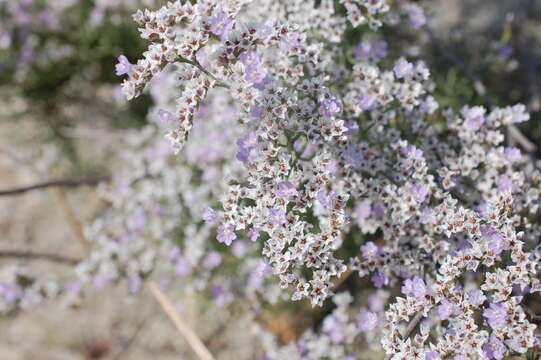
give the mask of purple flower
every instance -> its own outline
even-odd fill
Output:
[[[331,117],[339,115],[342,110],[340,104],[336,98],[332,96],[332,98],[324,100],[322,103],[322,108],[323,114],[327,117]]]
[[[388,44],[384,41],[379,40],[375,40],[370,43],[366,42],[360,43],[353,51],[354,58],[357,60],[362,60],[366,59],[370,57],[377,58],[384,58],[387,54],[387,50]]]
[[[402,58],[395,64],[394,69],[395,76],[399,79],[408,76],[413,70],[413,64],[409,62]]]
[[[160,109],[158,112],[160,123],[164,124],[173,121],[174,117],[172,113],[168,111]]]
[[[426,224],[435,224],[436,222],[436,211],[433,209],[429,207],[425,207],[427,208],[424,208],[421,214],[421,218],[420,219],[421,223]]]
[[[505,344],[511,349],[516,352],[522,353],[524,352],[523,347],[523,346],[521,343],[521,339],[519,338],[515,338],[513,339],[507,339],[505,340]]]
[[[258,135],[254,132],[252,132],[237,141],[237,145],[239,146],[239,150],[236,156],[237,159],[245,163],[248,161],[251,151],[257,146],[258,142]]]
[[[366,311],[361,312],[357,320],[357,326],[360,331],[364,332],[368,332],[373,330],[377,327],[378,323],[378,318],[376,314],[372,312],[368,311],[364,310]]]
[[[387,52],[388,46],[387,42],[380,40],[374,40],[371,45],[372,51],[373,56],[377,58],[382,58],[387,56]]]
[[[472,306],[478,307],[483,304],[486,299],[487,299],[482,290],[476,289],[478,290],[473,290],[467,293],[468,301]]]
[[[508,191],[512,191],[514,187],[512,181],[508,176],[502,175],[499,178],[498,182],[498,186],[497,188],[500,193]]]
[[[388,284],[389,283],[389,279],[387,278],[385,274],[377,270],[371,278],[371,280],[375,287],[380,288]]]
[[[385,298],[381,295],[378,293],[374,293],[368,297],[368,306],[371,312],[379,312],[384,310],[385,302]]]
[[[262,278],[273,273],[273,269],[272,268],[265,260],[261,259],[258,263],[254,271],[255,274],[260,278]]]
[[[366,244],[360,247],[360,249],[362,253],[364,258],[369,259],[370,259],[378,255],[380,250],[378,246],[377,246],[372,242],[367,242]]]
[[[417,276],[412,279],[406,279],[403,286],[402,286],[401,290],[404,295],[410,296],[412,295],[417,298],[422,298],[428,293],[428,289],[424,282],[420,277]]]
[[[230,303],[232,301],[232,297],[230,293],[225,290],[221,285],[213,285],[212,290],[212,296],[217,306],[221,307],[226,305]]]
[[[202,49],[198,50],[196,54],[196,59],[203,68],[204,68],[208,67],[210,63],[208,53]]]
[[[177,260],[175,267],[175,274],[179,276],[185,276],[189,275],[192,271],[192,267],[190,263],[189,263],[182,257]]]
[[[270,76],[269,78],[264,70],[263,63],[261,59],[254,50],[249,52],[245,52],[240,55],[240,60],[243,65],[245,65],[245,77],[248,82],[255,86],[259,89],[263,89],[265,85],[271,81]]]
[[[483,351],[488,360],[493,359],[501,360],[504,356],[506,352],[506,347],[503,342],[493,335],[490,337],[490,341],[483,346]]]
[[[358,202],[355,208],[355,214],[357,218],[361,220],[365,219],[369,217],[371,213],[371,205],[370,201],[366,200],[365,200]]]
[[[7,303],[14,303],[22,297],[23,293],[19,286],[10,284],[11,283],[0,283],[0,297]]]
[[[349,129],[346,131],[346,135],[352,135],[356,133],[359,129],[359,127],[357,121],[353,120],[347,120],[344,125]]]
[[[520,161],[521,159],[522,158],[520,149],[514,147],[512,148],[506,148],[504,152],[504,156],[508,161],[512,163]]]
[[[425,360],[441,360],[440,354],[436,351],[430,351],[425,353]]]
[[[246,242],[242,241],[237,241],[233,244],[232,249],[232,254],[237,258],[242,258],[246,255],[249,250],[248,246],[247,246]]]
[[[269,220],[272,224],[277,225],[281,225],[286,223],[286,215],[284,209],[274,208],[269,210]]]
[[[357,60],[362,60],[367,58],[371,55],[372,47],[371,43],[363,42],[358,45],[353,51],[354,57]]]
[[[115,67],[117,77],[125,74],[129,74],[131,71],[133,66],[124,55],[120,55],[118,58],[118,62]]]
[[[323,190],[322,190],[317,193],[317,198],[320,203],[324,206],[327,207],[331,207],[333,204],[335,200],[336,196],[336,192],[333,190],[327,193]]]
[[[202,215],[202,219],[206,222],[214,222],[216,219],[217,221],[218,216],[214,210],[212,208],[208,207],[206,208],[205,208]]]
[[[426,186],[422,185],[415,185],[411,187],[410,192],[416,202],[420,203],[424,202],[428,194],[428,190]]]
[[[437,308],[438,313],[441,320],[445,320],[447,319],[456,312],[455,305],[450,302],[446,299],[444,299]]]
[[[227,37],[229,32],[233,26],[233,21],[225,12],[221,12],[215,16],[210,20],[211,28],[211,32],[221,37],[222,41]]]
[[[232,243],[237,237],[235,231],[235,227],[231,225],[222,225],[218,227],[217,232],[217,238],[218,242],[226,244],[229,247]]]
[[[511,56],[513,54],[514,50],[512,46],[508,44],[506,45],[505,45],[499,49],[499,55],[505,58],[507,58]]]
[[[438,109],[439,105],[436,101],[433,96],[428,96],[421,104],[421,111],[422,111],[427,114],[432,114]]]
[[[295,185],[294,185],[290,182],[282,182],[278,184],[278,188],[277,193],[278,197],[284,200],[288,200],[293,197],[297,196],[297,191]]]
[[[485,109],[479,106],[466,109],[462,110],[462,114],[465,118],[464,124],[469,131],[475,131],[479,130],[482,125],[484,124],[485,120],[484,113],[485,115]]]
[[[507,311],[507,307],[505,303],[491,303],[488,309],[484,309],[483,315],[487,320],[491,327],[496,327],[503,324],[505,321]]]
[[[422,27],[426,24],[426,18],[424,12],[421,8],[417,8],[412,11],[409,12],[408,17],[408,21],[411,26],[415,29],[418,29]]]
[[[323,322],[322,330],[328,334],[333,344],[337,344],[341,343],[345,340],[345,336],[343,326],[335,317],[331,315],[326,317]]]
[[[500,234],[496,232],[495,232],[489,236],[488,247],[495,255],[499,255],[501,252],[507,248],[507,244],[506,243]]]
[[[360,152],[356,151],[354,147],[350,146],[342,153],[343,158],[346,163],[347,164],[357,168],[361,167],[363,163],[362,159],[362,155]]]
[[[203,265],[207,268],[212,269],[220,265],[222,259],[219,253],[215,251],[210,251],[203,259],[202,261]]]
[[[357,101],[359,105],[362,110],[372,110],[375,106],[375,99],[372,95],[366,94],[362,94],[357,97]]]
[[[236,157],[240,162],[247,163],[249,158],[250,152],[250,151],[245,149],[241,149],[237,152]]]
[[[250,240],[254,242],[259,238],[261,229],[257,227],[253,227],[248,231],[247,235]]]

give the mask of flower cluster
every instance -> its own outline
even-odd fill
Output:
[[[115,74],[126,77],[121,87],[129,100],[149,91],[155,103],[150,120],[155,123],[126,137],[125,170],[116,175],[111,186],[100,189],[112,207],[87,227],[86,235],[94,244],[92,254],[76,267],[77,280],[64,289],[49,290],[52,295],[80,293],[88,284],[96,288],[125,279],[131,292],[137,292],[144,280],[151,277],[174,287],[173,279],[181,278],[186,291],[207,291],[220,307],[247,297],[255,311],[269,302],[307,300],[314,307],[334,303],[318,325],[303,332],[297,342],[281,346],[267,330],[255,327],[269,359],[358,359],[355,347],[363,343],[382,348],[390,359],[502,359],[509,354],[524,354],[540,345],[527,299],[540,293],[539,211],[541,172],[525,153],[506,141],[507,128],[530,119],[523,105],[495,108],[465,105],[457,111],[439,106],[427,63],[404,56],[390,58],[392,42],[376,30],[385,26],[400,26],[403,17],[412,32],[421,29],[428,22],[420,5],[406,1],[362,0],[331,1],[205,0],[170,2],[155,11],[138,11],[134,16],[143,38],[151,43],[141,59],[134,63],[120,55]],[[0,289],[4,301],[22,305],[33,287],[13,276]],[[362,32],[371,34],[352,45],[345,39]],[[351,282],[349,291],[342,291],[344,282]]]
[[[387,46],[380,40],[362,43],[354,50],[354,63],[341,57],[339,45],[348,20],[353,28],[367,22],[373,30],[384,24],[377,17],[392,10],[385,1],[343,1],[347,20],[342,19],[331,3],[323,1],[319,4],[271,4],[289,17],[261,22],[261,4],[221,3],[206,2],[196,5],[173,3],[156,12],[137,13],[136,19],[142,27],[143,36],[155,42],[123,83],[129,98],[138,95],[151,77],[168,63],[179,64],[181,96],[177,101],[176,128],[167,134],[177,152],[186,141],[196,107],[214,86],[228,87],[242,136],[237,141],[236,159],[243,164],[247,173],[227,189],[221,199],[221,207],[206,211],[205,220],[217,223],[217,241],[232,247],[244,237],[261,245],[261,252],[284,288],[292,288],[292,300],[310,299],[313,305],[322,305],[329,296],[342,303],[343,294],[334,295],[336,280],[354,270],[362,277],[369,276],[375,288],[390,289],[401,282],[402,297],[395,297],[383,316],[366,310],[360,316],[357,331],[370,332],[382,322],[382,346],[392,359],[478,358],[500,358],[509,351],[522,353],[539,344],[521,302],[525,293],[539,292],[537,240],[540,232],[532,222],[538,212],[540,171],[525,163],[519,149],[503,146],[505,127],[528,119],[524,106],[492,109],[465,106],[458,115],[447,108],[439,113],[428,68],[421,60],[396,59],[390,69],[379,61],[387,56]],[[356,329],[336,314],[325,321],[317,342],[349,343]],[[411,27],[419,30],[427,21],[419,5],[407,3],[394,14],[406,14]],[[358,256],[338,257],[348,235],[357,231],[366,235]],[[419,334],[403,333],[403,325],[419,314]],[[286,351],[305,353],[303,342]],[[476,314],[486,319],[484,323],[475,322]],[[440,335],[434,340],[429,335],[433,330]],[[437,116],[441,121],[428,121]]]

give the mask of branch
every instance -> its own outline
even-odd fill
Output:
[[[179,56],[178,61],[184,63],[190,64],[198,68],[200,71],[204,73],[208,76],[215,81],[215,85],[219,87],[230,88],[230,85],[229,85],[225,83],[203,67],[196,59],[192,61],[181,56]]]
[[[24,187],[16,188],[14,189],[0,190],[0,196],[11,196],[20,195],[30,191],[35,190],[43,189],[51,187],[72,187],[84,185],[95,185],[99,183],[104,182],[110,181],[110,176],[103,176],[101,177],[75,178],[71,179],[62,179],[52,180]]]
[[[419,311],[413,319],[408,325],[404,334],[403,339],[407,339],[409,337],[423,317],[423,313]]]
[[[350,276],[353,272],[352,270],[348,268],[345,272],[341,274],[341,275],[335,282],[332,288],[332,290],[333,292],[337,290]]]
[[[167,297],[154,282],[150,282],[149,285],[150,290],[164,311],[173,322],[175,326],[197,355],[200,360],[214,360],[213,356],[194,331],[183,322],[178,313]]]
[[[482,81],[471,68],[468,64],[464,62],[458,57],[447,49],[440,45],[440,42],[430,28],[426,27],[426,31],[430,38],[434,47],[445,57],[462,70],[465,75],[472,81],[475,90],[479,96],[483,97],[485,102],[492,108],[496,107],[496,103],[492,97],[487,91]],[[518,143],[519,143],[526,152],[533,152],[537,150],[537,146],[528,139],[513,123],[507,126],[509,136]]]
[[[43,253],[31,251],[23,250],[0,250],[0,258],[15,258],[29,260],[45,260],[67,265],[75,265],[81,261],[81,259],[63,255]]]

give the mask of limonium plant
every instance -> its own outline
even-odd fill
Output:
[[[101,187],[102,194],[112,205],[109,211],[87,226],[86,237],[94,243],[90,256],[77,265],[75,280],[51,289],[38,279],[24,282],[14,280],[26,275],[13,270],[12,283],[1,288],[5,309],[39,303],[43,293],[75,301],[88,289],[124,280],[134,294],[148,278],[159,278],[164,285],[181,276],[184,291],[207,291],[219,307],[248,298],[255,311],[269,302],[305,302],[314,307],[332,306],[319,326],[305,330],[294,343],[281,344],[273,334],[257,325],[253,333],[264,347],[265,359],[363,359],[362,342],[386,353],[388,359],[498,359],[531,354],[540,347],[534,313],[526,300],[540,292],[539,203],[541,173],[526,153],[507,143],[507,128],[530,119],[523,104],[489,108],[466,104],[458,111],[440,107],[434,96],[435,84],[424,60],[395,52],[384,30],[406,25],[415,33],[428,25],[424,11],[416,2],[381,0],[204,0],[169,2],[157,10],[139,10],[133,15],[142,38],[148,40],[148,50],[137,60],[119,54],[116,75],[124,77],[121,88],[129,101],[148,91],[155,100],[151,124],[126,136],[125,163],[110,185]],[[358,277],[364,286],[346,290],[339,285]],[[360,38],[350,47],[352,34]]]

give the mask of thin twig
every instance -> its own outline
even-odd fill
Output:
[[[332,291],[336,291],[351,275],[353,273],[352,269],[350,269],[348,268],[345,272],[341,274],[341,276],[337,279],[332,288]]]
[[[533,310],[527,307],[523,307],[523,308],[528,315],[529,315],[531,319],[537,322],[541,321],[541,315],[537,315]]]
[[[151,281],[149,284],[149,288],[152,293],[164,311],[172,321],[177,329],[185,339],[197,355],[200,360],[214,360],[213,356],[194,331],[184,322],[182,320],[172,304],[165,294],[163,293],[155,283]]]
[[[106,176],[100,177],[87,177],[83,178],[63,179],[52,180],[28,186],[0,191],[0,196],[9,196],[20,195],[30,191],[35,190],[43,189],[53,187],[72,187],[86,185],[96,185],[102,182],[110,181],[110,177]]]
[[[81,261],[81,259],[73,257],[62,255],[45,253],[23,250],[0,250],[0,258],[10,258],[30,260],[45,260],[55,262],[61,264],[71,265],[75,265]]]
[[[403,339],[407,339],[409,337],[423,317],[423,313],[422,312],[418,312],[413,319],[408,325],[404,334]]]
[[[225,83],[203,67],[197,60],[193,60],[193,61],[180,56],[179,59],[178,57],[179,62],[190,64],[196,67],[202,72],[206,74],[208,76],[215,81],[215,85],[219,87],[230,88],[230,85],[229,85]]]
[[[464,62],[458,57],[447,49],[440,45],[440,42],[431,29],[427,27],[426,31],[430,37],[433,45],[441,54],[453,63],[472,81],[475,90],[479,96],[483,97],[484,101],[492,108],[496,108],[496,103],[490,94],[486,90],[486,88],[482,81],[471,68],[468,64]],[[513,123],[507,126],[509,136],[519,144],[521,145],[526,152],[533,152],[537,150],[537,146],[526,137]]]

